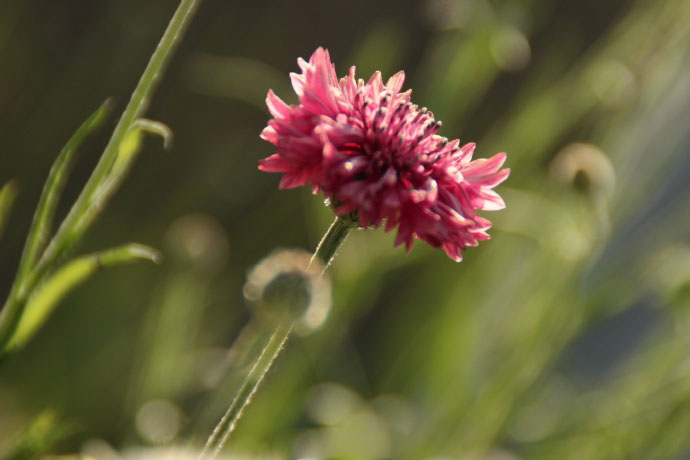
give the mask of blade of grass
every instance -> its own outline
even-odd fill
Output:
[[[163,139],[166,148],[171,144],[172,132],[165,124],[156,121],[138,118],[132,126],[129,132],[120,145],[120,149],[108,175],[103,180],[94,193],[92,203],[74,223],[64,240],[62,251],[67,252],[77,243],[100,213],[105,205],[123,182],[137,157],[140,152],[143,132],[147,132],[160,135]]]
[[[147,109],[154,92],[165,68],[191,21],[202,0],[182,0],[141,77],[97,165],[79,197],[58,230],[39,262],[40,268],[49,265],[63,255],[67,248],[71,246],[75,236],[73,229],[75,223],[81,220],[83,215],[91,209],[96,216],[104,207],[112,193],[97,193],[99,188],[108,177],[121,149],[121,145],[134,125]],[[94,219],[82,220],[84,227],[80,232],[84,232]],[[122,180],[113,182],[118,185]]]
[[[50,234],[57,205],[72,168],[78,148],[89,134],[90,134],[104,122],[112,107],[111,101],[106,100],[76,131],[63,148],[52,166],[42,192],[28,235],[23,253],[20,260],[17,278],[15,284],[20,285],[27,273],[34,265]]]
[[[75,132],[62,149],[52,166],[45,184],[35,212],[20,261],[17,275],[10,292],[6,306],[11,305],[11,299],[16,299],[27,284],[27,276],[35,264],[41,250],[45,247],[46,241],[50,233],[57,204],[69,176],[70,171],[75,159],[78,148],[88,135],[101,125],[107,116],[111,108],[111,102],[107,99]],[[14,311],[10,308],[4,308],[0,314],[0,336],[5,332],[3,328],[4,319],[9,318]]]
[[[64,256],[100,213],[109,198],[124,178],[115,178],[108,193],[95,194],[108,177],[120,151],[122,142],[146,109],[165,68],[191,21],[202,0],[181,0],[179,5],[141,77],[99,161],[81,193],[32,270],[28,272],[21,286],[14,285],[0,315],[0,353],[6,351],[8,342],[13,335],[25,307],[27,299],[33,288],[45,278],[59,259]],[[74,233],[74,226],[87,211],[93,216],[85,220],[78,233]]]
[[[85,281],[97,271],[105,267],[133,262],[140,259],[149,260],[155,263],[159,262],[160,256],[156,250],[139,244],[127,244],[122,246],[80,257],[70,261],[49,278],[29,299],[24,312],[15,332],[8,343],[8,350],[23,347],[27,342],[43,324],[54,310],[58,303],[62,299],[77,286]]]
[[[10,181],[3,186],[0,190],[0,235],[1,237],[5,226],[8,219],[9,213],[11,209],[17,194],[17,187],[14,181]]]

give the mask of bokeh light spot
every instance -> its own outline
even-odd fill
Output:
[[[177,435],[179,431],[181,422],[181,413],[178,407],[168,400],[152,400],[145,403],[137,412],[135,419],[135,424],[138,434],[146,441],[155,444],[163,444],[172,441]]]

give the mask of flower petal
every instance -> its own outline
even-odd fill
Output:
[[[280,188],[310,185],[315,194],[320,191],[337,205],[335,211],[337,215],[357,211],[361,225],[377,227],[384,224],[387,232],[397,227],[395,245],[403,245],[409,252],[416,238],[443,250],[452,260],[461,261],[463,250],[489,238],[490,221],[478,215],[477,210],[490,211],[506,207],[500,195],[491,189],[509,177],[510,169],[501,169],[506,159],[504,152],[485,159],[472,160],[476,144],[470,143],[460,146],[459,140],[449,140],[439,134],[440,123],[435,120],[433,113],[410,102],[411,89],[401,93],[405,78],[404,72],[398,72],[384,83],[380,72],[376,72],[366,81],[356,78],[354,65],[345,77],[338,79],[328,50],[319,47],[308,60],[297,59],[301,72],[289,75],[300,104],[288,105],[270,90],[265,101],[273,117],[260,136],[276,146],[277,153],[259,162],[262,171],[283,173]]]

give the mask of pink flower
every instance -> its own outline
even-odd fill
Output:
[[[506,207],[502,198],[492,189],[507,178],[510,170],[501,168],[506,158],[505,152],[486,159],[471,160],[476,144],[460,145],[459,140],[450,141],[436,134],[441,126],[431,112],[410,102],[411,91],[400,92],[404,81],[404,72],[398,72],[384,84],[380,72],[374,73],[368,82],[355,78],[355,66],[351,67],[349,75],[338,80],[327,49],[318,48],[308,62],[298,59],[302,74],[291,73],[292,85],[299,99],[299,105],[288,105],[272,92],[268,92],[267,105],[273,117],[260,136],[276,146],[277,153],[259,162],[261,171],[285,173],[279,183],[282,189],[311,185],[315,193],[321,191],[334,203],[336,215],[357,211],[361,225],[377,227],[384,223],[386,232],[398,226],[396,246],[405,243],[408,252],[415,237],[444,250],[452,260],[461,261],[463,249],[487,238],[491,222],[477,214],[476,210],[498,210]]]

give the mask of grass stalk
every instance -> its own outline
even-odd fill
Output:
[[[148,107],[152,96],[160,80],[165,69],[182,38],[202,0],[181,0],[179,5],[149,61],[128,103],[109,140],[99,161],[76,201],[39,258],[37,253],[45,236],[40,232],[36,232],[38,240],[26,242],[30,250],[18,273],[19,274],[0,313],[0,354],[5,352],[21,318],[30,294],[56,266],[88,229],[103,209],[112,195],[119,187],[129,168],[118,168],[113,172],[113,166],[118,158],[122,143]],[[39,206],[39,213],[45,213],[47,209],[42,211]]]

